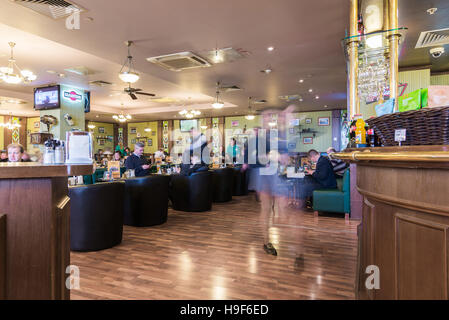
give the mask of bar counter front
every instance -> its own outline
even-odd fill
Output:
[[[336,154],[336,157],[356,164],[357,189],[363,197],[362,221],[358,230],[359,241],[356,286],[356,296],[360,299],[448,299],[449,200],[449,146],[410,146],[408,147],[387,147],[352,149]],[[380,289],[368,289],[365,284],[367,279],[369,283],[374,283],[368,278],[373,272],[366,272],[368,266],[377,266],[379,271]]]
[[[27,163],[0,163],[0,299],[69,299],[70,295],[65,283],[68,276],[66,269],[70,264],[70,241],[69,234],[70,200],[68,196],[68,184],[67,177],[93,173],[93,165],[46,165],[29,162]]]

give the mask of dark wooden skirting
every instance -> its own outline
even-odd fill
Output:
[[[2,300],[6,299],[6,215],[2,214],[4,215],[0,215],[0,300]]]

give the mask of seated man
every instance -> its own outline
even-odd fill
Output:
[[[300,196],[298,197],[302,200],[300,203],[300,207],[304,207],[306,198],[311,198],[314,190],[319,189],[332,189],[337,188],[337,184],[333,168],[330,162],[327,157],[320,156],[320,153],[313,149],[308,151],[308,157],[311,161],[316,163],[316,170],[306,169],[305,172],[307,174],[304,179],[301,179],[299,187]]]
[[[329,159],[333,167],[333,170],[336,176],[339,177],[343,177],[344,173],[349,166],[349,164],[339,159],[333,159],[331,155],[337,151],[333,148],[331,147],[326,150],[329,157]]]
[[[0,156],[0,162],[8,162],[8,154],[6,150],[2,150]]]
[[[144,148],[144,144],[140,142],[139,142],[135,144],[134,152],[127,158],[125,162],[125,166],[127,170],[132,169],[134,169],[135,175],[136,177],[140,177],[149,175],[150,173],[150,166],[148,160],[143,156]]]
[[[24,153],[24,149],[22,145],[21,144],[13,143],[9,145],[8,145],[7,149],[8,155],[8,161],[11,162],[22,162],[22,157]]]
[[[206,171],[208,170],[208,166],[204,164],[201,163],[201,161],[198,156],[194,155],[192,156],[191,157],[191,164],[189,165],[184,165],[181,167],[181,171],[180,174],[183,175],[190,176],[192,173],[202,171]]]

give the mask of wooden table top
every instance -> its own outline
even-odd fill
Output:
[[[92,164],[59,164],[49,165],[36,162],[4,162],[0,164],[0,179],[29,178],[55,177],[76,176],[93,174],[94,170]]]

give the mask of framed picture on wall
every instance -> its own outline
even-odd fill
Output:
[[[98,127],[98,132],[101,133],[105,133],[104,127]]]
[[[148,146],[152,146],[153,144],[152,139],[148,139],[147,144]]]
[[[131,142],[131,144],[135,144],[136,143],[136,139],[132,139]]]
[[[304,137],[303,140],[303,144],[313,144],[313,137]]]
[[[39,121],[35,121],[34,124],[34,128],[40,128],[40,122]]]
[[[329,126],[330,122],[330,118],[328,117],[319,117],[318,120],[318,126]]]
[[[99,139],[99,145],[104,146],[105,144],[105,139]]]
[[[130,128],[130,134],[136,134],[137,133],[137,129],[135,127],[131,127],[133,128]]]
[[[312,119],[310,118],[306,118],[305,121],[306,124],[311,124],[312,123]]]
[[[154,132],[153,130],[151,133],[152,136],[155,136],[156,134],[155,130]]]
[[[231,125],[232,127],[236,127],[239,126],[239,121],[237,120],[233,120],[232,122],[231,120]]]

